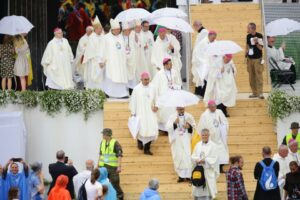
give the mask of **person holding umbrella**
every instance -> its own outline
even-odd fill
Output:
[[[210,69],[209,69],[207,85],[206,90],[204,97],[204,102],[207,103],[211,99],[216,99],[218,109],[222,110],[225,116],[229,117],[227,111],[227,107],[231,107],[235,106],[236,102],[237,88],[235,78],[237,71],[235,66],[232,60],[232,54],[227,54],[223,56],[214,57],[215,62],[211,62]]]

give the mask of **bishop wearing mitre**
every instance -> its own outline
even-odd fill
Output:
[[[123,36],[122,38],[120,23],[117,19],[110,19],[111,30],[104,36],[103,40],[102,51],[103,55],[101,63],[100,62],[101,67],[104,67],[105,73],[104,79],[101,84],[102,89],[109,97],[120,98],[129,96],[127,85],[128,85],[128,75],[126,61],[126,51]]]
[[[94,31],[91,35],[83,57],[83,61],[82,63],[84,67],[83,70],[83,78],[85,83],[85,87],[88,89],[100,89],[104,74],[104,66],[100,64],[103,62],[103,44],[104,32],[101,24],[97,16],[94,21],[92,23],[94,30]]]
[[[47,77],[46,84],[49,88],[59,90],[70,89],[74,88],[74,83],[72,79],[72,70],[73,54],[70,46],[67,39],[63,38],[63,31],[59,28],[54,29],[54,38],[48,43],[43,55],[41,63],[43,67],[45,76]]]

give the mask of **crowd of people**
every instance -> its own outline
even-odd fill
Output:
[[[57,162],[48,165],[49,174],[53,177],[47,192],[47,187],[44,181],[44,176],[42,170],[42,163],[36,162],[29,165],[21,158],[11,158],[3,168],[0,164],[0,200],[43,200],[46,195],[48,200],[69,200],[73,199],[96,200],[120,200],[124,199],[124,193],[120,186],[120,177],[123,152],[120,143],[112,137],[112,130],[108,128],[102,130],[103,138],[100,145],[99,160],[97,164],[92,160],[86,160],[86,169],[78,173],[73,164],[73,161],[66,156],[64,151],[61,150],[56,153]],[[178,130],[178,135],[170,135],[172,152],[176,172],[179,176],[178,183],[187,181],[192,183],[192,195],[195,200],[211,200],[217,198],[218,194],[217,181],[221,171],[226,174],[227,186],[227,194],[228,200],[248,200],[247,191],[244,182],[242,171],[244,164],[244,160],[242,156],[233,156],[229,158],[230,167],[224,171],[220,169],[222,156],[218,150],[219,146],[212,138],[213,134],[206,127],[201,130],[201,140],[195,146],[191,153],[190,142],[185,142],[191,133],[195,124],[190,115],[186,113],[187,120],[185,125],[186,131],[183,136]],[[300,197],[300,152],[299,148],[300,142],[299,124],[296,122],[291,123],[291,133],[287,134],[279,148],[277,153],[272,156],[271,148],[267,146],[263,147],[262,152],[263,159],[256,163],[254,170],[254,178],[258,181],[254,195],[254,200],[298,200]],[[140,200],[160,200],[159,187],[159,181],[154,178],[149,181],[149,186],[140,194]],[[201,170],[202,176],[196,177],[195,172],[200,166]],[[199,185],[195,184],[196,179],[204,179],[203,183]],[[184,113],[184,109],[177,109],[179,114]],[[174,122],[171,129],[177,129]],[[183,149],[179,149],[187,146],[190,148]]]

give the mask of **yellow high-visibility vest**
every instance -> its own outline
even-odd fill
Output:
[[[99,166],[102,167],[104,166],[104,164],[114,167],[117,167],[118,165],[118,157],[117,157],[115,152],[114,151],[114,147],[116,143],[116,141],[115,139],[111,139],[108,144],[107,141],[103,139],[100,145],[101,155],[100,154]]]

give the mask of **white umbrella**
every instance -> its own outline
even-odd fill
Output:
[[[1,19],[0,24],[0,32],[1,34],[12,35],[16,35],[24,33],[27,33],[34,27],[25,17],[21,16],[17,16],[13,15],[11,16],[7,16]]]
[[[286,35],[290,33],[295,31],[300,30],[300,23],[294,20],[293,20],[286,18],[281,18],[283,19],[278,19],[271,22],[267,24],[266,28],[266,32],[267,36],[273,36]]]
[[[147,10],[140,8],[130,8],[130,9],[120,12],[116,17],[119,21],[125,23],[123,22],[128,22],[139,19],[146,19],[150,17],[151,13],[150,14]]]
[[[187,17],[187,14],[181,10],[177,8],[169,8],[168,7],[164,8],[158,9],[151,13],[151,17],[150,17],[151,19],[165,17],[172,17],[183,18]]]
[[[207,47],[206,51],[204,52],[208,55],[217,55],[234,54],[244,50],[239,46],[239,45],[232,41],[226,40],[219,40],[221,41],[216,41],[212,43],[210,43]]]
[[[158,106],[171,107],[185,107],[193,105],[198,104],[199,100],[199,98],[195,95],[193,93],[182,90],[177,90],[169,89],[162,95],[158,97],[157,104]]]
[[[173,30],[176,30],[187,33],[192,33],[193,31],[193,29],[190,24],[185,21],[182,19],[174,17],[161,17],[163,18],[158,18],[153,20],[151,23],[151,24],[155,24],[160,25]]]

